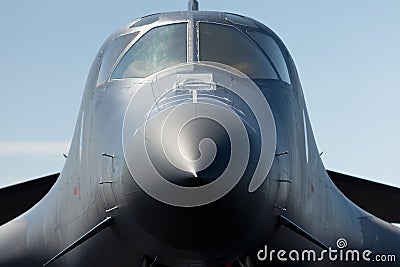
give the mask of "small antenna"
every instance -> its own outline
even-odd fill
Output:
[[[199,9],[199,4],[197,0],[190,0],[188,4],[188,11],[198,11]]]

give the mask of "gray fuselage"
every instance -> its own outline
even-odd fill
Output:
[[[322,249],[279,224],[278,218],[282,214],[327,246],[337,249],[337,239],[346,239],[349,248],[372,251],[376,254],[392,254],[399,258],[400,233],[398,229],[357,207],[338,190],[327,174],[315,143],[301,86],[293,60],[280,39],[269,29],[255,20],[232,14],[216,12],[173,12],[153,15],[132,21],[115,32],[102,46],[91,67],[67,160],[58,180],[47,195],[29,211],[0,227],[0,266],[41,266],[106,218],[113,217],[112,225],[56,260],[48,266],[142,266],[144,258],[169,266],[224,266],[240,258],[255,254],[266,245],[270,249]],[[260,262],[253,256],[253,266],[269,266],[269,262]],[[310,262],[296,263],[307,267]]]

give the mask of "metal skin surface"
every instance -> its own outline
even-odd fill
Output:
[[[111,225],[54,261],[47,266],[143,266],[143,257],[167,266],[224,266],[250,254],[253,264],[248,260],[245,266],[269,266],[271,262],[259,262],[255,256],[258,250],[267,245],[269,249],[313,248],[319,251],[319,247],[279,224],[278,218],[281,213],[328,247],[336,248],[337,238],[345,238],[351,248],[370,249],[375,253],[394,254],[400,259],[400,233],[397,228],[360,209],[346,198],[331,181],[323,165],[315,143],[295,65],[283,44],[271,30],[253,19],[246,18],[241,22],[228,20],[225,12],[166,12],[151,24],[135,27],[134,20],[115,32],[103,45],[94,61],[89,74],[68,158],[59,178],[48,194],[26,213],[0,227],[0,266],[41,266],[108,217],[114,218]],[[291,79],[291,85],[277,80],[252,80],[233,68],[212,62],[198,62],[198,49],[196,42],[198,20],[229,25],[240,29],[259,28],[273,36],[283,52]],[[188,62],[170,67],[143,79],[110,80],[97,85],[97,79],[103,55],[109,44],[115,37],[140,30],[136,40],[153,27],[188,21]],[[234,167],[241,174],[236,177],[229,188],[224,184],[215,189],[226,170]],[[179,134],[179,153],[165,146]],[[207,86],[194,94],[188,79],[194,79],[198,86]],[[176,121],[188,122],[176,134]],[[169,182],[157,182],[156,175],[160,175]],[[203,200],[199,190],[203,190],[210,199]],[[254,96],[240,95],[248,88]],[[174,198],[175,192],[186,197],[182,204],[179,196]],[[274,266],[278,264],[293,266],[293,263],[275,262]],[[295,266],[309,266],[311,263],[299,263]],[[214,198],[213,189],[222,193]],[[192,163],[189,167],[182,166],[187,161]],[[237,81],[236,85],[225,81]],[[165,122],[171,118],[170,126]]]

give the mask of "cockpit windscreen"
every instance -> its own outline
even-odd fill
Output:
[[[126,53],[122,58],[112,74],[111,79],[140,78],[146,77],[161,70],[180,63],[185,63],[187,60],[187,23],[178,23],[157,27],[152,29],[140,38]]]
[[[101,67],[99,71],[98,80],[98,84],[104,83],[108,78],[113,67],[115,62],[118,58],[122,52],[131,41],[137,36],[139,32],[133,32],[135,33],[131,33],[120,36],[114,39],[105,51],[105,52],[103,56]]]
[[[199,49],[200,61],[210,61],[225,64],[237,69],[251,78],[262,79],[278,79],[278,75],[272,65],[259,47],[247,36],[235,28],[227,25],[208,23],[199,23]]]
[[[281,50],[273,38],[269,35],[265,33],[253,31],[247,32],[257,43],[257,44],[261,46],[269,59],[278,73],[282,81],[286,82],[286,83],[290,84],[290,79],[289,74],[285,60]]]

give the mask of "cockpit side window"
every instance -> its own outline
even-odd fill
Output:
[[[261,49],[257,45],[256,43],[243,33],[232,26],[209,23],[199,23],[199,61],[209,61],[221,63],[235,68],[242,72],[251,78],[260,79],[279,79],[277,74],[274,68]]]
[[[269,58],[277,71],[281,79],[286,83],[290,84],[290,78],[286,62],[280,48],[279,47],[276,42],[271,36],[264,33],[251,31],[249,34],[263,49],[266,54]]]
[[[110,74],[110,72],[115,63],[122,52],[128,45],[138,34],[140,32],[133,32],[135,33],[131,33],[120,36],[114,39],[107,48],[104,53],[101,65],[97,82],[97,86],[105,82],[108,78]]]
[[[185,63],[187,60],[187,23],[179,23],[175,24],[165,25],[152,29],[140,38],[126,53],[122,58],[115,69],[110,79],[143,78],[144,78],[161,70],[180,63]]]

